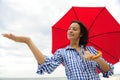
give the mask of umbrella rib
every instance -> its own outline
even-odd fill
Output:
[[[66,31],[67,30],[63,29],[54,27],[53,28]]]
[[[74,11],[75,16],[77,19],[78,21],[79,19],[77,16],[77,14],[74,8],[75,7],[71,7],[73,8],[73,13]]]
[[[109,32],[103,33],[96,35],[90,37],[88,38],[92,38],[103,35],[113,33],[120,33],[120,31],[115,31],[113,32]]]
[[[113,58],[114,60],[119,61],[119,59],[117,59],[108,52],[105,50],[101,48],[95,44],[89,41],[89,43],[93,44],[94,45],[105,52]]]
[[[89,32],[95,22],[98,16],[102,13],[105,8],[106,7],[104,7],[95,18],[90,26],[90,28],[88,30]]]

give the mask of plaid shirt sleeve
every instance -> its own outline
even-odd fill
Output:
[[[50,58],[51,57],[46,56],[46,59],[44,63],[42,64],[38,64],[38,66],[37,73],[40,74],[44,74],[44,72],[48,73],[49,74],[54,71],[57,67],[58,66],[63,62],[63,59],[61,54],[61,50],[60,49],[56,51],[54,55]]]
[[[101,57],[101,59],[107,63],[110,67],[110,70],[108,72],[104,73],[102,69],[101,69],[99,64],[97,64],[97,66],[102,73],[104,78],[105,77],[107,78],[112,75],[113,75],[114,70],[113,72],[114,68],[114,66],[110,63],[105,60]],[[91,53],[97,54],[97,50],[93,47],[90,46],[88,49],[90,49],[88,50],[92,52]]]
[[[104,60],[105,59],[101,58],[103,60],[106,62],[107,62],[107,63],[110,67],[110,70],[109,71],[105,73],[100,67],[98,63],[97,67],[99,68],[103,75],[103,77],[109,78],[109,76],[112,76],[114,71],[114,66],[110,63]]]

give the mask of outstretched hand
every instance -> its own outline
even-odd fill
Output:
[[[14,41],[24,43],[28,43],[30,39],[29,37],[21,36],[17,36],[13,34],[2,34],[3,36]]]

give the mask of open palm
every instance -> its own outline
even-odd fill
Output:
[[[2,34],[3,36],[14,41],[18,42],[27,43],[28,42],[30,38],[29,37],[21,36],[17,36],[13,34]]]

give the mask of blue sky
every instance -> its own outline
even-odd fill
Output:
[[[60,0],[0,0],[0,33],[13,33],[19,35],[23,35],[31,37],[34,42],[38,47],[45,55],[52,56],[51,51],[51,41],[52,43],[51,36],[51,27],[73,6],[88,7],[90,6],[95,7],[95,6],[106,7],[108,10],[118,22],[119,24],[120,22],[120,1],[118,0],[111,0],[113,1],[105,0]],[[13,41],[7,39],[1,36],[0,37],[0,77],[14,77],[15,74],[18,77],[38,77],[38,75],[36,75],[37,63],[28,47],[25,44],[17,43]],[[53,76],[51,77],[60,76],[65,76],[64,67],[61,65],[50,75],[45,74],[44,76],[40,76],[40,77]],[[120,71],[117,71],[118,66],[117,68],[116,66],[116,73],[119,73]],[[118,63],[116,64],[120,66],[120,64]],[[58,73],[63,73],[61,74]]]

